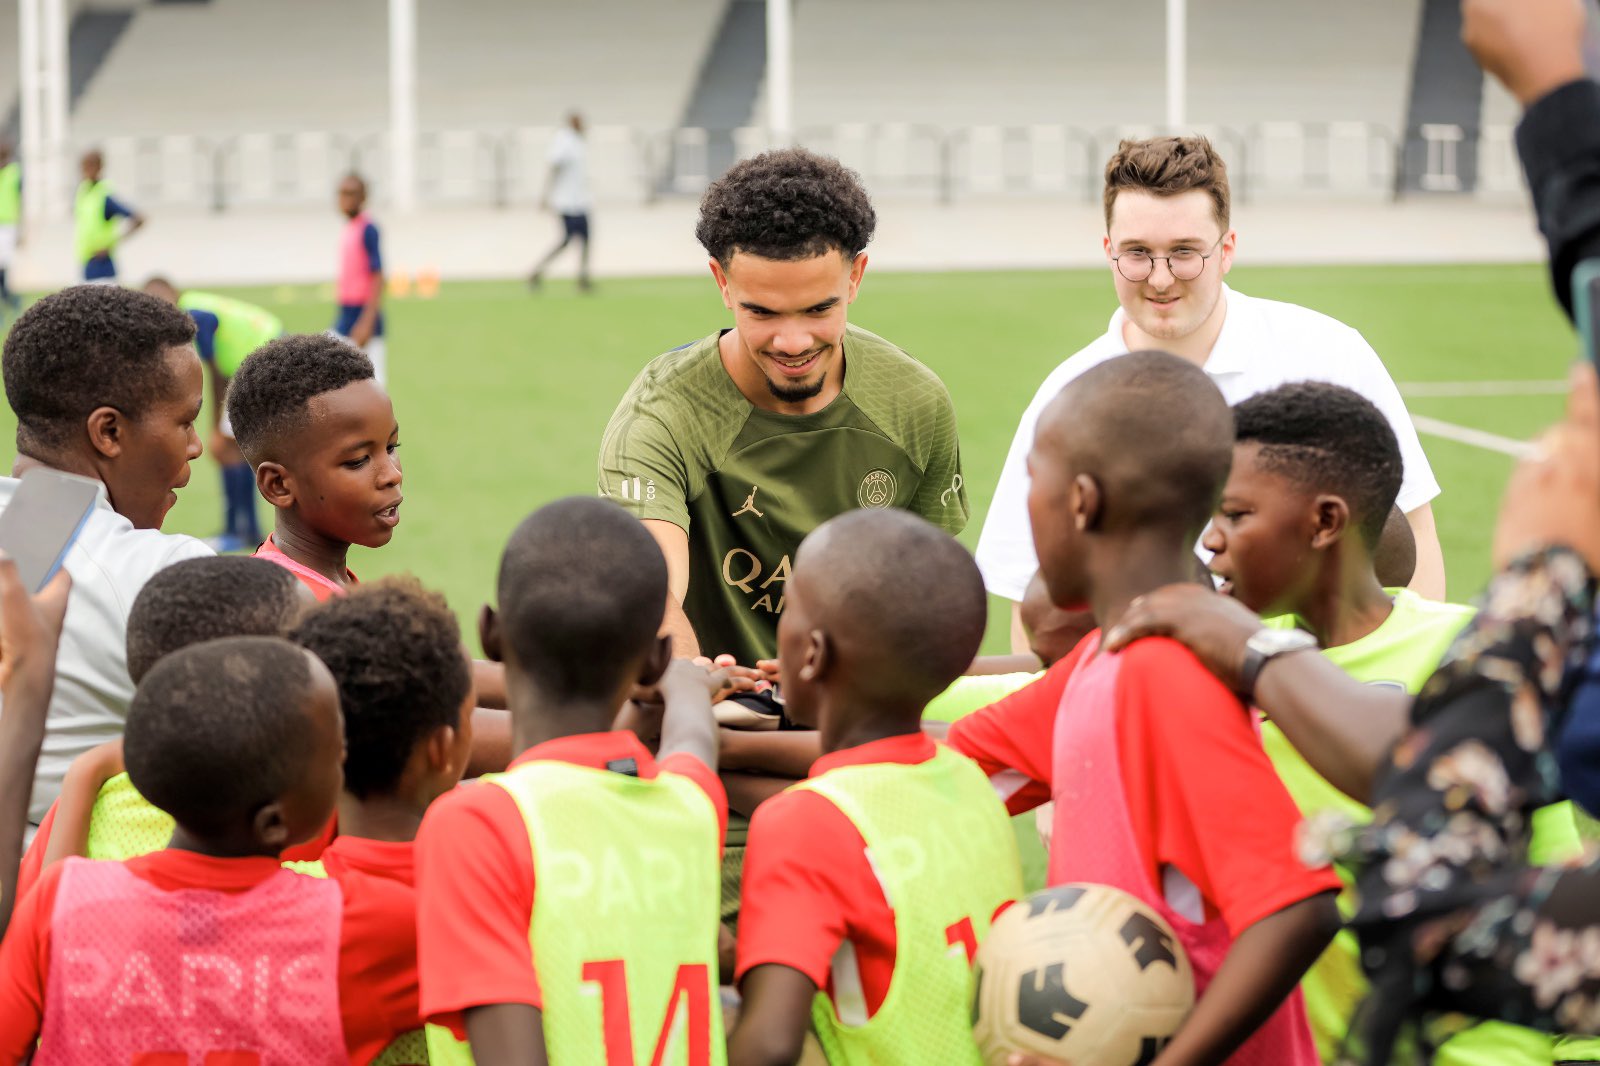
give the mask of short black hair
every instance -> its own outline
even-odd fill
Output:
[[[917,515],[897,509],[849,511],[824,523],[805,539],[796,557],[796,573],[803,575],[812,620],[830,635],[842,654],[856,658],[867,690],[859,694],[868,700],[914,702],[918,710],[968,669],[979,649],[987,622],[987,599],[981,575],[971,555],[950,535]]]
[[[572,497],[550,503],[529,515],[511,535],[500,563],[497,592],[501,639],[507,655],[546,691],[559,698],[599,699],[614,691],[656,638],[668,592],[666,559],[641,522],[613,502],[591,497]]]
[[[788,261],[811,258],[835,249],[851,260],[868,246],[873,236],[877,217],[858,175],[835,159],[800,148],[786,148],[765,152],[737,163],[707,189],[701,203],[696,237],[710,255],[726,266],[737,250],[766,259]]]
[[[16,445],[21,452],[47,458],[66,445],[95,409],[107,405],[136,420],[174,384],[166,360],[169,350],[193,343],[196,330],[193,320],[176,306],[144,293],[108,285],[77,285],[45,297],[26,309],[12,327],[3,348],[3,377],[7,398],[17,418]]]
[[[230,383],[227,395],[227,410],[238,444],[251,466],[279,457],[288,437],[307,424],[310,399],[376,377],[370,357],[348,342],[326,334],[288,334],[269,342],[245,358]]]
[[[1336,493],[1350,506],[1352,520],[1369,550],[1375,549],[1402,484],[1403,462],[1396,436],[1386,417],[1373,403],[1351,389],[1325,382],[1303,382],[1284,385],[1241,402],[1234,407],[1236,441],[1260,445],[1260,463],[1314,492]]]
[[[238,556],[213,556],[184,560],[158,571],[139,591],[128,616],[126,642],[128,673],[136,685],[159,659],[182,648],[218,638],[242,636],[285,636],[304,606],[298,579],[288,570],[263,559]]]
[[[1219,390],[1202,369],[1187,360],[1162,351],[1139,351],[1105,360],[1070,382],[1049,410],[1075,466],[1098,479],[1106,496],[1106,531],[1161,527],[1198,532],[1210,521],[1232,465],[1233,417]]]
[[[292,788],[305,771],[315,749],[312,722],[305,709],[312,690],[311,664],[306,651],[278,637],[235,637],[205,642],[175,652],[156,663],[138,686],[128,712],[124,736],[124,759],[131,781],[140,794],[187,829],[205,837],[219,836]]]
[[[441,726],[458,727],[460,709],[472,685],[458,622],[441,595],[427,590],[414,578],[396,576],[353,588],[348,595],[330,599],[307,613],[291,632],[290,639],[315,654],[329,669],[339,687],[346,737],[345,790],[359,798],[392,794],[417,743]]]

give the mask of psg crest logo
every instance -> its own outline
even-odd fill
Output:
[[[890,507],[895,497],[896,483],[892,473],[882,469],[874,469],[864,477],[858,490],[858,502],[861,507],[880,509]]]

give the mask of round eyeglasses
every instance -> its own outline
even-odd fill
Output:
[[[1214,242],[1208,251],[1202,252],[1197,249],[1179,247],[1166,256],[1154,256],[1141,249],[1128,250],[1112,257],[1118,271],[1124,279],[1133,282],[1143,282],[1151,276],[1156,261],[1165,261],[1174,279],[1181,281],[1189,281],[1197,278],[1203,273],[1207,260],[1215,254],[1225,235]]]

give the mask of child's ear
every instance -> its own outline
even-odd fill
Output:
[[[480,611],[478,621],[479,639],[484,651],[485,658],[491,662],[502,663],[504,660],[498,615],[490,605],[484,604]]]
[[[671,664],[673,657],[672,638],[665,633],[657,636],[655,644],[646,658],[637,682],[643,686],[651,686],[658,682]]]
[[[123,416],[117,409],[107,406],[102,406],[93,410],[88,417],[85,424],[86,431],[92,447],[105,458],[116,458],[122,454],[125,429]]]
[[[289,829],[280,801],[274,800],[264,805],[257,810],[252,821],[252,829],[257,842],[274,853],[281,852],[288,844]]]
[[[1098,530],[1103,520],[1103,494],[1097,480],[1089,474],[1078,474],[1073,481],[1073,490],[1070,497],[1075,527],[1078,532],[1092,532]]]
[[[272,506],[279,509],[287,509],[295,503],[292,480],[286,469],[281,464],[270,461],[263,461],[255,471],[256,482],[260,495]]]
[[[422,746],[426,769],[430,775],[448,775],[458,779],[465,764],[460,754],[460,732],[452,726],[444,725],[435,728],[427,735]]]
[[[807,643],[798,674],[800,680],[810,683],[819,682],[825,678],[832,666],[831,641],[825,632],[819,629],[813,629],[807,635]]]
[[[1344,536],[1350,525],[1350,513],[1348,503],[1343,498],[1332,495],[1320,495],[1314,500],[1313,519],[1313,535],[1311,543],[1312,550],[1328,550]]]

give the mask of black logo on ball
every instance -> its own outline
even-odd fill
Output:
[[[1129,917],[1120,930],[1120,935],[1125,944],[1134,949],[1134,957],[1141,971],[1158,962],[1164,962],[1176,971],[1176,958],[1172,938],[1152,919],[1143,913],[1135,912]]]
[[[1064,964],[1054,963],[1043,968],[1025,972],[1018,986],[1017,1019],[1027,1028],[1051,1040],[1059,1040],[1070,1031],[1071,1026],[1068,1020],[1075,1021],[1081,1018],[1090,1005],[1072,996],[1064,984]]]

